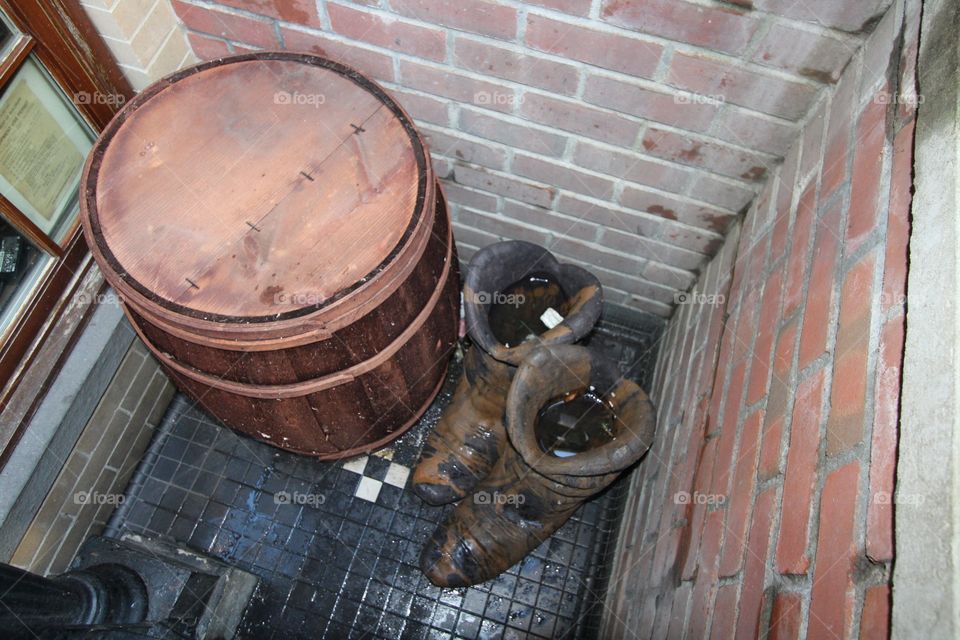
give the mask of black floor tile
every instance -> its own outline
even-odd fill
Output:
[[[184,397],[177,396],[128,489],[126,499],[108,526],[108,536],[128,531],[172,538],[260,575],[262,584],[243,617],[240,638],[266,638],[436,638],[581,637],[591,635],[582,613],[600,608],[592,606],[615,530],[625,483],[621,482],[581,507],[564,527],[521,562],[496,579],[469,589],[438,589],[419,572],[418,559],[423,544],[450,509],[426,506],[409,489],[389,473],[392,467],[413,468],[424,438],[436,421],[453,388],[459,367],[454,365],[443,392],[418,425],[387,448],[367,457],[361,473],[356,471],[356,461],[322,462],[280,451],[219,426]],[[590,344],[606,352],[637,378],[647,375],[656,332],[615,326],[595,332]]]

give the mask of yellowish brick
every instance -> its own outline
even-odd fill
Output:
[[[170,37],[170,33],[178,28],[177,19],[170,4],[164,0],[156,3],[150,13],[130,40],[130,44],[144,67],[148,66],[164,43]]]

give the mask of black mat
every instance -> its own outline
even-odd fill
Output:
[[[595,634],[610,546],[617,524],[625,485],[622,481],[582,506],[562,528],[524,560],[496,579],[469,589],[439,589],[418,571],[420,548],[450,507],[429,507],[409,491],[409,475],[426,434],[434,426],[452,391],[460,367],[454,362],[443,391],[417,426],[385,449],[347,461],[321,462],[277,450],[221,427],[180,394],[174,399],[144,460],[127,489],[125,501],[108,524],[107,536],[127,532],[172,538],[261,576],[261,588],[245,613],[239,638],[264,638],[412,638],[591,637]],[[633,378],[647,378],[657,326],[639,327],[606,323],[590,341],[620,362]]]

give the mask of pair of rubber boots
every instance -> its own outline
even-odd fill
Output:
[[[426,442],[412,477],[413,489],[426,502],[437,505],[460,501],[447,520],[438,527],[421,554],[421,569],[436,586],[466,587],[491,579],[515,564],[558,529],[583,501],[609,485],[622,471],[640,458],[651,445],[655,422],[654,409],[640,387],[620,377],[617,366],[586,348],[571,344],[588,334],[599,318],[602,306],[601,286],[594,276],[582,268],[559,263],[546,249],[527,242],[509,241],[488,246],[476,253],[468,266],[464,284],[464,307],[467,329],[474,343],[464,357],[464,371],[452,400]],[[592,388],[611,404],[614,417],[610,441],[566,458],[542,450],[535,429],[541,407],[572,391]],[[513,347],[499,342],[490,326],[490,305],[496,294],[533,273],[546,274],[568,294],[562,323]]]

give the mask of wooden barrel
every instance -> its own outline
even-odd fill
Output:
[[[433,174],[428,153],[410,118],[379,86],[356,71],[320,57],[286,52],[267,52],[219,59],[177,72],[142,91],[107,126],[89,155],[82,180],[81,217],[87,241],[105,276],[118,293],[135,330],[180,388],[226,425],[278,447],[322,458],[344,457],[381,446],[411,426],[431,402],[442,383],[457,333],[459,294],[457,263],[446,204]]]

